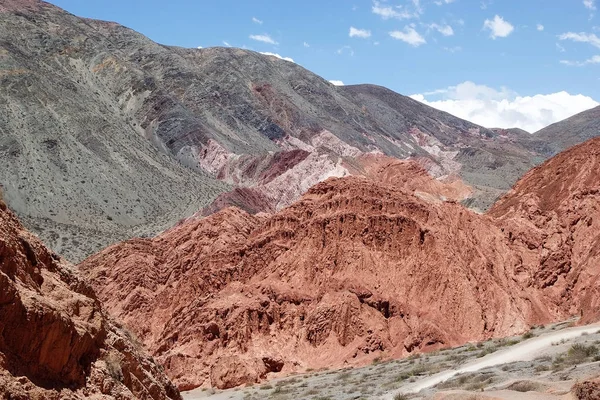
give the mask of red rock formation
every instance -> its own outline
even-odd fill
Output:
[[[531,266],[526,274],[522,273],[516,277],[523,279],[531,287],[544,293],[551,307],[561,313],[582,314],[582,323],[600,320],[600,138],[596,138],[562,153],[529,172],[514,186],[513,190],[494,205],[489,214],[497,219],[523,260],[523,265]]]
[[[577,400],[595,400],[600,399],[600,377],[595,379],[586,381],[575,384],[572,390],[574,395]]]
[[[383,352],[395,356],[463,343],[470,340],[522,332],[531,321],[542,322],[551,319],[534,295],[512,286],[513,267],[519,260],[511,255],[507,240],[487,217],[475,214],[454,203],[429,203],[398,188],[364,178],[352,177],[343,179],[331,179],[312,188],[299,202],[271,217],[255,218],[238,209],[228,209],[202,220],[193,219],[152,240],[135,240],[115,245],[80,265],[112,312],[124,321],[148,346],[182,390],[206,384],[223,388],[260,380],[271,372],[366,363]]]
[[[531,325],[564,319],[581,311],[585,321],[597,320],[598,316],[598,277],[600,246],[599,203],[600,138],[573,149],[530,172],[486,215],[477,214],[446,198],[459,199],[469,191],[459,183],[434,181],[415,164],[366,157],[352,167],[365,177],[332,178],[311,188],[297,203],[273,215],[256,217],[232,207],[204,219],[193,218],[152,240],[131,240],[111,247],[80,265],[111,312],[123,320],[147,345],[181,389],[212,385],[221,388],[259,381],[271,373],[360,364],[382,355],[391,357],[523,332]]]
[[[166,378],[163,371],[136,343],[127,332],[106,317],[91,288],[77,277],[72,268],[46,249],[38,239],[23,229],[17,219],[0,200],[0,393],[4,399],[33,399],[86,398],[103,395],[107,398],[132,399],[181,399],[178,391]]]

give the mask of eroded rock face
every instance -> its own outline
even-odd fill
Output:
[[[48,399],[71,398],[87,398],[91,396],[126,399],[181,399],[178,391],[166,378],[163,371],[124,330],[106,317],[91,288],[77,277],[76,273],[55,254],[47,250],[37,238],[23,229],[14,215],[0,202],[0,392],[6,398],[20,399],[41,398]]]
[[[600,378],[596,378],[598,379],[581,382],[574,385],[572,392],[577,400],[594,400],[600,398]]]
[[[154,239],[131,241],[116,245],[85,261],[81,267],[111,311],[118,315],[148,346],[181,389],[204,385],[222,388],[258,381],[271,373],[366,363],[382,354],[395,357],[483,339],[521,333],[532,325],[564,319],[581,312],[583,323],[598,320],[598,289],[600,261],[600,138],[578,146],[531,171],[485,215],[473,213],[457,203],[470,189],[456,180],[433,180],[419,165],[376,156],[365,156],[352,166],[354,176],[329,179],[312,187],[299,201],[275,214],[253,216],[231,207],[204,219],[193,218]]]
[[[543,291],[553,309],[567,310],[572,314],[582,313],[581,324],[600,320],[600,139],[592,139],[557,156],[526,174],[505,197],[500,200],[489,212],[508,235],[513,247],[521,255],[524,265],[532,265],[529,278],[531,287]]]
[[[490,217],[476,214],[456,203],[443,201],[444,194],[460,196],[461,191],[446,187],[444,183],[433,181],[418,165],[391,160],[362,163],[363,177],[332,178],[311,188],[300,201],[273,215],[253,216],[232,207],[203,219],[191,219],[154,239],[128,241],[109,248],[79,265],[112,312],[124,321],[149,348],[181,390],[203,385],[223,388],[258,381],[272,372],[288,372],[313,368],[363,364],[383,354],[397,356],[525,331],[531,323],[549,322],[557,315],[549,313],[537,295],[513,283],[521,260],[510,248],[510,241]]]

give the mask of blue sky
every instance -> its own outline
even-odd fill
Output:
[[[278,54],[294,61],[329,80],[342,81],[346,84],[373,83],[382,85],[468,119],[488,125],[521,126],[531,131],[594,105],[600,98],[600,25],[596,0],[358,0],[351,1],[275,0],[172,0],[168,2],[155,0],[106,0],[100,1],[50,0],[55,4],[77,15],[118,22],[134,29],[163,44],[191,47],[231,46]],[[523,109],[538,116],[523,116]],[[546,97],[563,92],[562,96]]]

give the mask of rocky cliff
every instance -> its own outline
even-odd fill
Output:
[[[526,174],[505,197],[493,206],[489,213],[508,234],[514,248],[520,253],[524,263],[532,266],[530,279],[533,287],[543,290],[557,306],[568,307],[571,314],[581,313],[583,317],[582,323],[600,320],[600,280],[600,189],[600,139],[595,138],[558,155]]]
[[[517,278],[524,268],[521,256],[513,250],[511,240],[492,217],[471,212],[454,201],[443,201],[457,189],[450,183],[442,186],[415,163],[365,160],[363,177],[332,178],[311,188],[298,202],[271,216],[253,216],[231,207],[206,218],[188,220],[154,239],[138,239],[113,246],[79,265],[110,309],[144,341],[182,390],[205,384],[222,388],[259,380],[271,372],[289,372],[313,368],[360,364],[385,354],[399,356],[460,344],[468,341],[523,332],[531,323],[541,323],[569,315],[563,307],[548,308],[543,294],[518,283]]]
[[[166,377],[163,371],[128,331],[108,318],[91,288],[78,277],[78,273],[42,244],[37,238],[25,230],[0,199],[0,394],[7,399],[82,399],[91,397],[106,399],[181,399],[178,391]]]

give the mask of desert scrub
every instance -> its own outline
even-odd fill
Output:
[[[110,351],[104,359],[108,373],[114,379],[120,382],[122,382],[124,378],[121,365],[121,358],[119,353],[115,351]]]
[[[576,364],[580,364],[587,361],[592,358],[598,355],[599,351],[595,345],[586,345],[577,343],[571,346],[567,353],[567,362],[573,365]]]
[[[528,381],[517,381],[506,388],[509,390],[525,393],[525,392],[536,391],[540,390],[540,385],[534,382]]]
[[[7,207],[5,202],[4,201],[3,191],[1,185],[0,187],[0,210],[6,210]]]
[[[525,340],[530,339],[536,336],[531,330],[522,335],[522,339]]]
[[[477,356],[477,358],[480,358],[492,353],[496,352],[498,350],[497,347],[493,346],[491,346],[484,348]]]

